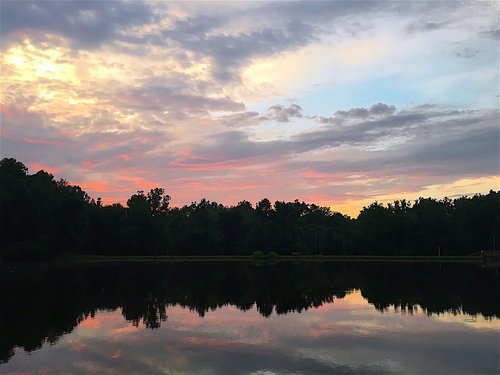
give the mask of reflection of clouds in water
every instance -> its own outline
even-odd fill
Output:
[[[72,340],[72,342],[69,347],[69,350],[73,352],[80,352],[87,349],[88,347],[89,346],[85,343],[81,341],[77,340]]]
[[[334,301],[299,313],[295,312],[279,315],[275,313],[266,318],[262,317],[254,303],[249,310],[243,311],[232,305],[207,310],[203,318],[198,311],[176,305],[166,307],[167,320],[156,330],[146,329],[143,322],[137,327],[123,317],[130,314],[131,308],[101,311],[83,321],[70,333],[63,336],[54,344],[33,352],[29,359],[25,353],[18,353],[6,364],[2,366],[2,371],[31,371],[56,362],[53,372],[64,373],[119,374],[124,373],[236,374],[297,373],[307,374],[354,373],[410,373],[430,371],[434,369],[447,373],[483,372],[495,366],[498,319],[489,321],[478,317],[473,323],[470,316],[446,314],[428,317],[422,309],[413,309],[413,313],[406,313],[390,303],[382,313],[364,299],[359,290],[354,290],[343,298],[326,298]]]
[[[124,320],[121,310],[99,312],[92,318],[87,318],[71,333],[54,345],[36,352],[28,364],[34,368],[54,358],[58,358],[56,372],[103,374],[139,373],[214,374],[279,374],[300,373],[304,374],[411,373],[435,370],[450,373],[469,373],[485,368],[489,363],[494,367],[496,333],[490,330],[498,328],[498,320],[478,319],[486,330],[475,330],[472,322],[464,325],[465,316],[453,316],[449,314],[431,318],[420,311],[405,315],[390,309],[382,314],[361,297],[359,290],[345,297],[306,312],[262,317],[255,306],[244,312],[230,305],[207,313],[202,319],[196,312],[177,306],[167,308],[168,319],[159,330],[146,329],[142,326],[136,327]],[[20,362],[26,364],[25,355],[16,355],[5,367],[19,369]],[[482,362],[475,362],[472,358],[482,358]],[[458,352],[462,359],[457,359]]]
[[[442,323],[444,322],[448,323],[457,324],[461,324],[473,329],[492,331],[490,330],[496,330],[500,331],[500,320],[495,318],[491,319],[485,318],[479,315],[475,316],[462,314],[458,315],[446,314],[441,315],[432,315],[431,318]]]

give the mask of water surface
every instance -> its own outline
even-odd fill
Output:
[[[3,267],[1,276],[0,297],[3,305],[0,311],[0,373],[81,373],[110,374],[134,373],[199,374],[273,374],[444,373],[448,374],[495,373],[499,367],[500,329],[499,282],[497,270],[466,264],[384,263],[282,263],[272,266],[254,266],[248,263],[161,263],[144,264],[71,265],[23,268]]]

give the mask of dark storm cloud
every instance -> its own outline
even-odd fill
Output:
[[[38,34],[53,33],[70,39],[77,48],[94,48],[99,46],[103,43],[112,41],[118,36],[118,32],[132,26],[147,24],[156,21],[155,17],[150,6],[142,2],[108,1],[19,1],[5,0],[1,3],[1,18],[0,29],[4,42],[9,35],[16,32],[29,32],[36,38]]]

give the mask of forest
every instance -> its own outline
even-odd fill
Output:
[[[292,202],[277,201],[272,203],[266,197],[253,206],[249,201],[242,201],[231,207],[204,199],[181,207],[170,207],[170,197],[163,188],[152,189],[148,192],[139,191],[128,199],[125,206],[119,203],[103,205],[100,198],[93,199],[81,188],[42,170],[30,175],[24,164],[12,158],[5,158],[0,161],[0,255],[3,260],[27,260],[50,259],[70,255],[167,255],[190,256],[270,254],[277,255],[383,255],[387,256],[452,255],[467,255],[483,250],[493,250],[500,230],[500,191],[491,191],[485,195],[479,194],[452,199],[419,198],[415,201],[399,200],[386,205],[376,202],[362,209],[356,219],[317,205],[296,200]]]

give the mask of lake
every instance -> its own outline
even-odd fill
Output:
[[[160,262],[156,263],[38,264],[26,266],[3,265],[0,269],[0,373],[151,374],[440,374],[491,374],[500,372],[500,282],[498,269],[472,264],[440,263],[284,262],[272,265],[243,262]]]

